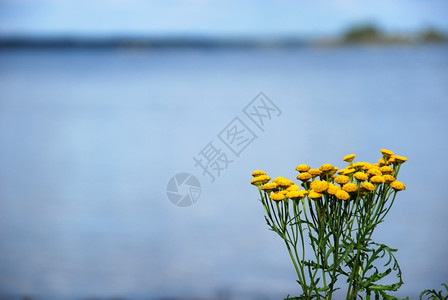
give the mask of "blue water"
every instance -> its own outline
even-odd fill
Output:
[[[405,283],[397,295],[415,298],[425,288],[437,288],[448,279],[448,258],[446,182],[448,111],[448,46],[421,47],[352,47],[328,49],[252,50],[159,50],[0,51],[0,295],[31,295],[38,299],[79,299],[85,297],[123,297],[127,299],[155,299],[159,297],[184,297],[234,299],[274,299],[297,294],[294,271],[281,240],[266,227],[256,189],[249,185],[251,170],[262,168],[272,176],[294,177],[296,164],[307,163],[315,167],[327,162],[342,167],[342,156],[355,152],[361,162],[379,159],[379,149],[386,148],[409,158],[399,175],[406,186],[386,220],[377,230],[375,239],[399,250],[397,257],[403,270]],[[199,200],[191,207],[179,208],[167,199],[166,187],[170,177],[181,172],[193,173],[200,181],[202,189]],[[237,116],[258,136],[238,157],[232,154],[217,136]],[[192,160],[210,141],[234,161],[212,182]],[[282,112],[266,122],[263,132],[242,113],[244,108],[261,90]]]

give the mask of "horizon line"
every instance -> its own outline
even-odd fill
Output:
[[[344,34],[323,37],[285,36],[278,37],[266,36],[235,36],[231,37],[227,36],[181,35],[176,36],[136,35],[95,36],[77,35],[58,35],[46,36],[28,35],[10,36],[0,35],[0,49],[3,48],[291,48],[309,46],[334,46],[352,44],[420,44],[429,42],[421,38],[421,32],[408,34],[392,34],[380,32],[374,39],[363,39],[356,41],[349,41]],[[438,42],[448,42],[446,36]]]

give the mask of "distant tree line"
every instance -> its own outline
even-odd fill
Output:
[[[390,34],[383,31],[375,25],[371,24],[364,24],[351,27],[345,31],[342,37],[345,43],[440,43],[448,41],[448,37],[441,31],[434,28],[427,28],[415,34]]]

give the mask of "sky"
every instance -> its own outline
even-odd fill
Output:
[[[279,0],[169,0],[158,1],[126,0],[0,0],[0,35],[30,34],[35,35],[147,35],[164,36],[175,35],[236,36],[274,36],[283,35],[292,36],[333,35],[341,32],[351,25],[366,23],[373,23],[388,31],[397,32],[409,32],[432,26],[448,32],[448,0],[369,0],[365,1],[353,0],[315,1]]]

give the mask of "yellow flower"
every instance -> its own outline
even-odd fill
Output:
[[[394,181],[390,183],[390,187],[391,187],[397,191],[405,190],[405,186],[402,182],[398,181]]]
[[[391,151],[386,149],[381,149],[380,151],[383,155],[384,157],[388,158],[394,155],[395,154]]]
[[[328,182],[324,181],[316,180],[312,182],[311,181],[310,188],[313,190],[318,193],[321,193],[327,190],[328,188]]]
[[[395,157],[393,156],[389,158],[387,162],[387,165],[391,165],[391,164],[395,163]]]
[[[318,175],[322,175],[320,174],[323,172],[318,169],[309,169],[307,172],[313,176],[313,177]]]
[[[267,175],[260,175],[255,177],[251,180],[251,184],[258,186],[259,186],[268,182],[271,178]]]
[[[342,174],[345,175],[350,174],[356,172],[356,169],[354,168],[348,167],[344,169],[342,170],[344,170]]]
[[[266,173],[264,171],[260,170],[254,170],[256,171],[252,172],[252,176],[254,177],[262,175],[266,175]]]
[[[357,163],[353,163],[352,166],[354,168],[361,168],[367,163],[363,162],[355,162]]]
[[[321,198],[322,196],[322,194],[317,192],[313,190],[309,190],[311,191],[308,194],[308,198],[313,199]]]
[[[370,176],[380,176],[382,175],[382,171],[381,173],[380,168],[374,167],[373,167],[371,168],[367,171],[367,174]]]
[[[287,198],[291,199],[295,199],[304,198],[307,193],[307,191],[303,190],[301,191],[289,191],[286,195]]]
[[[371,176],[370,180],[372,183],[377,184],[383,183],[385,182],[385,178],[383,176],[379,175],[376,175],[372,177]]]
[[[395,163],[400,164],[406,162],[408,159],[407,158],[403,156],[396,155],[394,156],[395,162]]]
[[[279,187],[286,188],[294,184],[294,182],[284,177],[278,177],[273,180],[274,183],[278,184]]]
[[[301,193],[302,197],[301,195],[302,198],[306,196],[308,193],[309,192],[305,190],[301,190],[297,192]]]
[[[362,168],[362,170],[366,171],[370,169],[371,167],[372,169],[372,164],[371,164],[367,162],[365,163],[364,164]]]
[[[350,178],[348,176],[344,175],[339,175],[341,176],[337,176],[334,180],[334,182],[335,182],[341,185],[348,183],[350,180]]]
[[[363,172],[357,172],[353,175],[357,180],[362,181],[364,181],[368,179],[368,175]]]
[[[388,174],[384,175],[383,174],[383,178],[384,178],[386,182],[391,182],[395,181],[395,179],[392,175]]]
[[[335,195],[337,191],[341,190],[341,188],[340,187],[335,185],[331,183],[330,182],[327,190],[327,191],[329,194],[334,195]]]
[[[352,183],[348,183],[344,185],[343,184],[342,190],[343,190],[347,192],[356,192],[358,190],[358,186],[356,184]]]
[[[297,179],[302,181],[306,181],[312,178],[312,175],[310,173],[306,172],[304,172],[300,173],[298,176],[297,174]]]
[[[295,191],[299,190],[300,187],[298,185],[294,184],[290,186],[285,190],[290,191]]]
[[[380,165],[381,166],[382,166],[386,165],[386,161],[382,158],[378,160],[378,161]]]
[[[280,192],[274,192],[269,195],[269,196],[272,200],[276,201],[280,201],[286,199],[286,197],[284,193]]]
[[[307,165],[305,164],[301,164],[297,166],[295,170],[301,172],[306,172],[311,168]]]
[[[340,199],[341,200],[346,200],[350,198],[350,196],[346,191],[342,190],[338,190],[335,194],[336,198]]]
[[[319,169],[320,171],[325,172],[329,172],[333,170],[334,168],[334,166],[330,164],[323,164]]]
[[[343,161],[349,162],[350,163],[352,162],[356,155],[354,154],[348,154],[350,155],[346,155],[343,159]]]
[[[375,190],[375,186],[372,183],[368,182],[362,182],[361,185],[362,188],[368,191],[373,191]]]
[[[272,182],[273,183],[267,183],[262,186],[261,189],[267,192],[275,190],[279,187],[278,186],[276,183]]]
[[[382,174],[390,174],[394,172],[392,171],[394,171],[392,167],[388,166],[382,166],[384,167],[380,167],[380,170]]]

